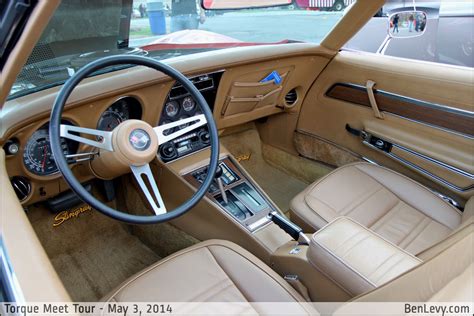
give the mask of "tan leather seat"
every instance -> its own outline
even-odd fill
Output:
[[[311,305],[305,304],[303,299],[291,286],[272,270],[249,252],[230,242],[215,240],[210,240],[180,251],[160,261],[130,278],[104,298],[104,302],[290,302],[297,303],[290,306],[292,314],[304,315],[309,314],[317,314]],[[355,302],[377,302],[384,301],[407,302],[437,301],[470,302],[474,294],[473,279],[473,261],[474,223],[471,218],[465,225],[449,238],[433,248],[429,258],[424,262],[394,279],[354,299]],[[274,307],[265,311],[266,305],[252,305],[257,313],[275,312]],[[346,307],[350,309],[350,302]]]
[[[431,246],[445,238],[462,223],[462,213],[428,189],[411,179],[386,168],[366,163],[356,163],[341,167],[311,185],[292,200],[291,205],[291,219],[295,222],[311,232],[319,229],[329,222],[340,216],[346,216],[351,218],[412,254],[416,255]]]
[[[210,240],[195,245],[169,256],[130,278],[106,297],[104,301],[129,302],[275,302],[303,302],[304,300],[285,280],[252,254],[240,247],[230,242],[218,240]],[[303,308],[301,312],[306,313]]]

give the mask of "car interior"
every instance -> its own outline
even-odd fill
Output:
[[[16,280],[9,290],[16,299],[27,301],[140,302],[401,302],[472,302],[474,291],[474,124],[472,68],[453,66],[340,49],[383,6],[384,0],[357,0],[320,44],[294,43],[237,47],[176,57],[160,62],[143,57],[104,58],[81,69],[63,85],[7,100],[9,90],[60,1],[38,1],[1,71],[0,85],[1,123],[0,127],[1,245]],[[54,160],[38,159],[34,148],[49,140]],[[136,66],[88,77],[95,70],[119,63],[132,63]],[[265,81],[261,79],[276,71],[278,77]]]

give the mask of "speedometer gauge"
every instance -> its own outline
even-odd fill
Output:
[[[27,170],[37,175],[49,175],[58,171],[54,158],[52,154],[48,132],[46,129],[40,129],[33,134],[27,143],[23,155],[24,164]],[[65,156],[69,153],[67,141],[63,138],[61,138],[61,147]]]

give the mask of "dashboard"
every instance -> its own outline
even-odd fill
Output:
[[[223,53],[221,57],[202,55],[198,63],[175,62],[174,66],[181,71],[185,68],[189,78],[204,97],[211,109],[218,129],[222,130],[272,115],[288,113],[288,95],[297,100],[292,104],[296,109],[301,105],[304,94],[311,85],[314,74],[310,65],[322,65],[327,59],[321,56],[291,56],[274,60],[276,52],[249,47],[249,55]],[[201,110],[185,89],[164,74],[139,67],[132,67],[91,78],[79,85],[69,99],[63,114],[63,123],[91,129],[111,130],[122,122],[131,119],[140,119],[154,126],[162,125],[200,114]],[[55,101],[59,86],[8,101],[4,105],[1,115],[0,141],[5,153],[5,164],[11,183],[23,205],[29,205],[56,197],[62,192],[68,191],[69,187],[58,171],[50,148],[48,131],[51,106]],[[207,126],[202,126],[164,144],[160,144],[157,155],[162,162],[170,163],[209,147],[209,137]],[[89,145],[62,140],[62,148],[72,171],[79,182],[86,183],[97,178],[89,162],[99,153]],[[276,70],[283,78],[280,84],[261,80]],[[174,128],[185,128],[185,124]],[[254,62],[248,63],[250,56]]]
[[[45,185],[40,186],[34,200],[45,199],[49,196],[48,191],[57,192],[47,188],[51,186],[50,181],[57,181],[60,175],[51,150],[49,134],[49,122],[47,121],[36,127],[33,131],[21,137],[11,137],[3,146],[8,160],[21,158],[18,168],[23,175],[11,177],[12,185],[20,201],[30,200],[32,193],[35,189],[35,183],[40,182]],[[102,106],[99,115],[95,113],[100,106],[90,105],[90,109],[82,108],[81,116],[88,118],[87,122],[76,123],[77,119],[71,118],[65,113],[62,123],[64,124],[95,128],[99,130],[111,131],[124,121],[131,119],[145,119],[143,115],[144,110],[143,101],[139,96],[120,96],[106,106]],[[179,84],[175,83],[168,88],[164,104],[160,105],[161,110],[158,125],[166,124],[197,115],[202,113],[201,108],[189,94],[186,89]],[[191,153],[209,146],[209,135],[207,126],[203,126],[176,139],[161,145],[157,154],[163,162],[169,162]],[[98,152],[94,149],[65,138],[61,138],[61,146],[71,168],[75,168],[93,159]],[[223,71],[220,71],[188,78],[200,90],[212,110],[217,94],[217,90]],[[166,132],[171,133],[188,125],[184,124]],[[82,179],[87,181],[91,176]]]

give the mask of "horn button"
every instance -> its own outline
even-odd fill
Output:
[[[152,127],[148,123],[138,120],[128,120],[123,122],[114,130],[113,137],[113,142],[114,154],[116,154],[118,159],[125,164],[139,166],[151,162],[156,156],[158,149],[158,139]]]

